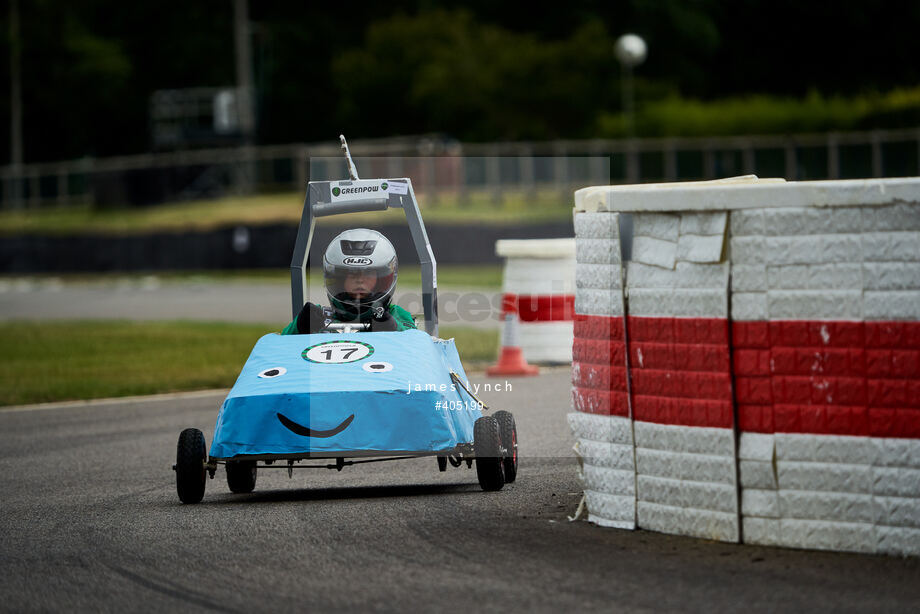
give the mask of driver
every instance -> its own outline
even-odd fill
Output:
[[[416,328],[414,320],[406,310],[390,302],[396,286],[398,263],[395,249],[387,238],[377,231],[362,228],[348,230],[335,237],[327,247],[323,259],[324,285],[331,307],[327,308],[308,302],[290,324],[285,327],[281,334],[303,334],[320,332],[329,324],[335,322],[370,322],[370,331],[398,331]]]

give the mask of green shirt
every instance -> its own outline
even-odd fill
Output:
[[[395,319],[397,326],[397,331],[416,329],[417,327],[410,313],[398,305],[391,304],[388,309],[391,316]],[[287,335],[298,334],[297,317],[282,330],[281,335]],[[340,320],[332,320],[337,322]]]

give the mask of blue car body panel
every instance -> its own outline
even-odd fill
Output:
[[[412,331],[346,334],[266,335],[257,342],[232,389],[221,407],[210,452],[212,459],[229,459],[239,455],[332,456],[409,452],[431,453],[450,450],[460,444],[473,442],[473,424],[482,414],[472,397],[451,379],[451,370],[468,383],[453,340],[435,340],[423,331]],[[322,362],[322,358],[347,359],[367,354],[353,362]],[[357,352],[340,351],[342,347],[354,349],[359,344]]]

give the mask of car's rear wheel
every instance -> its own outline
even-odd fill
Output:
[[[178,496],[183,503],[192,504],[200,502],[203,497],[207,475],[206,464],[207,456],[205,441],[203,434],[200,430],[193,428],[187,428],[180,433],[177,446],[177,459],[175,469]]]
[[[225,466],[228,486],[231,492],[240,494],[252,492],[256,484],[257,476],[257,469],[255,461],[227,461]]]
[[[505,483],[504,466],[501,451],[501,443],[499,425],[496,419],[491,416],[483,416],[476,420],[474,427],[474,448],[478,481],[484,491],[496,491],[501,489]]]
[[[517,438],[515,421],[513,416],[510,412],[503,410],[499,410],[492,415],[498,421],[500,437],[504,451],[503,460],[505,480],[506,483],[513,483],[516,478],[518,463]]]

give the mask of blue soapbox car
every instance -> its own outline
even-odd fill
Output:
[[[258,469],[286,468],[290,476],[295,468],[324,468],[342,470],[346,465],[427,456],[437,457],[439,471],[475,463],[478,480],[483,490],[498,490],[517,478],[517,436],[513,414],[504,410],[485,417],[485,407],[472,393],[453,341],[437,338],[436,265],[409,178],[359,180],[345,142],[341,136],[351,180],[334,182],[309,182],[291,267],[293,314],[300,312],[307,289],[306,265],[316,217],[400,207],[405,213],[421,266],[425,331],[367,332],[364,324],[331,324],[323,333],[303,335],[268,334],[259,339],[219,412],[209,453],[202,432],[194,427],[183,430],[178,440],[175,470],[178,495],[183,503],[201,502],[208,477],[214,478],[218,465],[225,465],[228,488],[236,494],[254,491]]]

